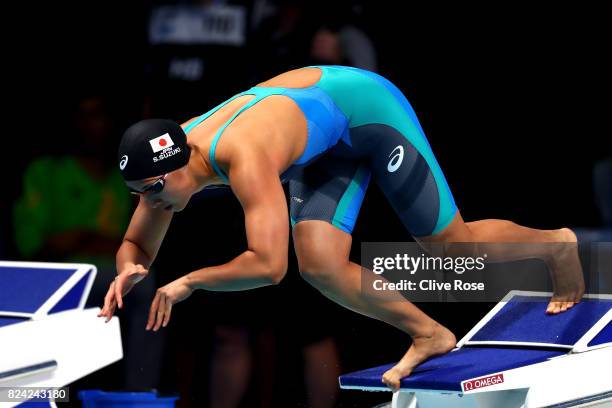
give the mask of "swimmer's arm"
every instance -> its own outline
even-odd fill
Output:
[[[142,264],[147,270],[153,262],[158,252],[164,237],[169,227],[172,217],[173,212],[164,210],[160,208],[153,208],[146,204],[142,196],[138,205],[132,217],[122,243],[116,255],[116,266],[119,273],[125,268],[126,264]]]
[[[149,267],[153,263],[172,218],[172,212],[161,209],[152,208],[146,204],[142,196],[138,205],[133,215],[121,245],[116,255],[116,266],[118,275],[111,283],[108,291],[104,299],[104,305],[98,316],[105,317],[107,322],[111,319],[116,306],[123,307],[123,296],[127,294],[135,284],[147,276]]]
[[[245,215],[245,223],[248,245],[248,249],[228,263],[218,266],[200,269],[185,276],[187,283],[190,287],[218,291],[226,291],[245,290],[278,283],[286,272],[289,235],[289,225],[286,201],[277,170],[266,157],[263,151],[257,154],[250,152],[243,153],[235,165],[230,166],[229,175],[232,189],[242,205]]]

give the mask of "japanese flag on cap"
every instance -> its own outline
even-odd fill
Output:
[[[168,133],[166,133],[162,135],[149,141],[149,142],[154,153],[156,153],[166,148],[170,147],[174,145],[174,143]]]

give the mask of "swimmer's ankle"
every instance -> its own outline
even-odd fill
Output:
[[[420,326],[416,332],[410,335],[413,340],[425,339],[429,339],[433,338],[442,326],[438,323],[432,320],[432,321],[425,325]]]

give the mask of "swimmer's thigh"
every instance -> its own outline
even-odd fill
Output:
[[[438,234],[450,224],[457,212],[457,207],[443,172],[432,150],[414,111],[401,91],[385,78],[372,73],[367,73],[360,76],[359,88],[367,91],[362,104],[353,103],[350,125],[350,141],[355,154],[363,158],[368,164],[375,182],[379,185],[392,206],[406,228],[415,237],[424,237]]]

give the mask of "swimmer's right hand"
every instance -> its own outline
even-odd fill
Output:
[[[146,277],[149,271],[140,264],[126,263],[120,272],[111,283],[104,300],[104,305],[97,317],[106,317],[106,323],[112,318],[116,307],[123,308],[123,296],[127,294],[133,287],[137,283]]]

